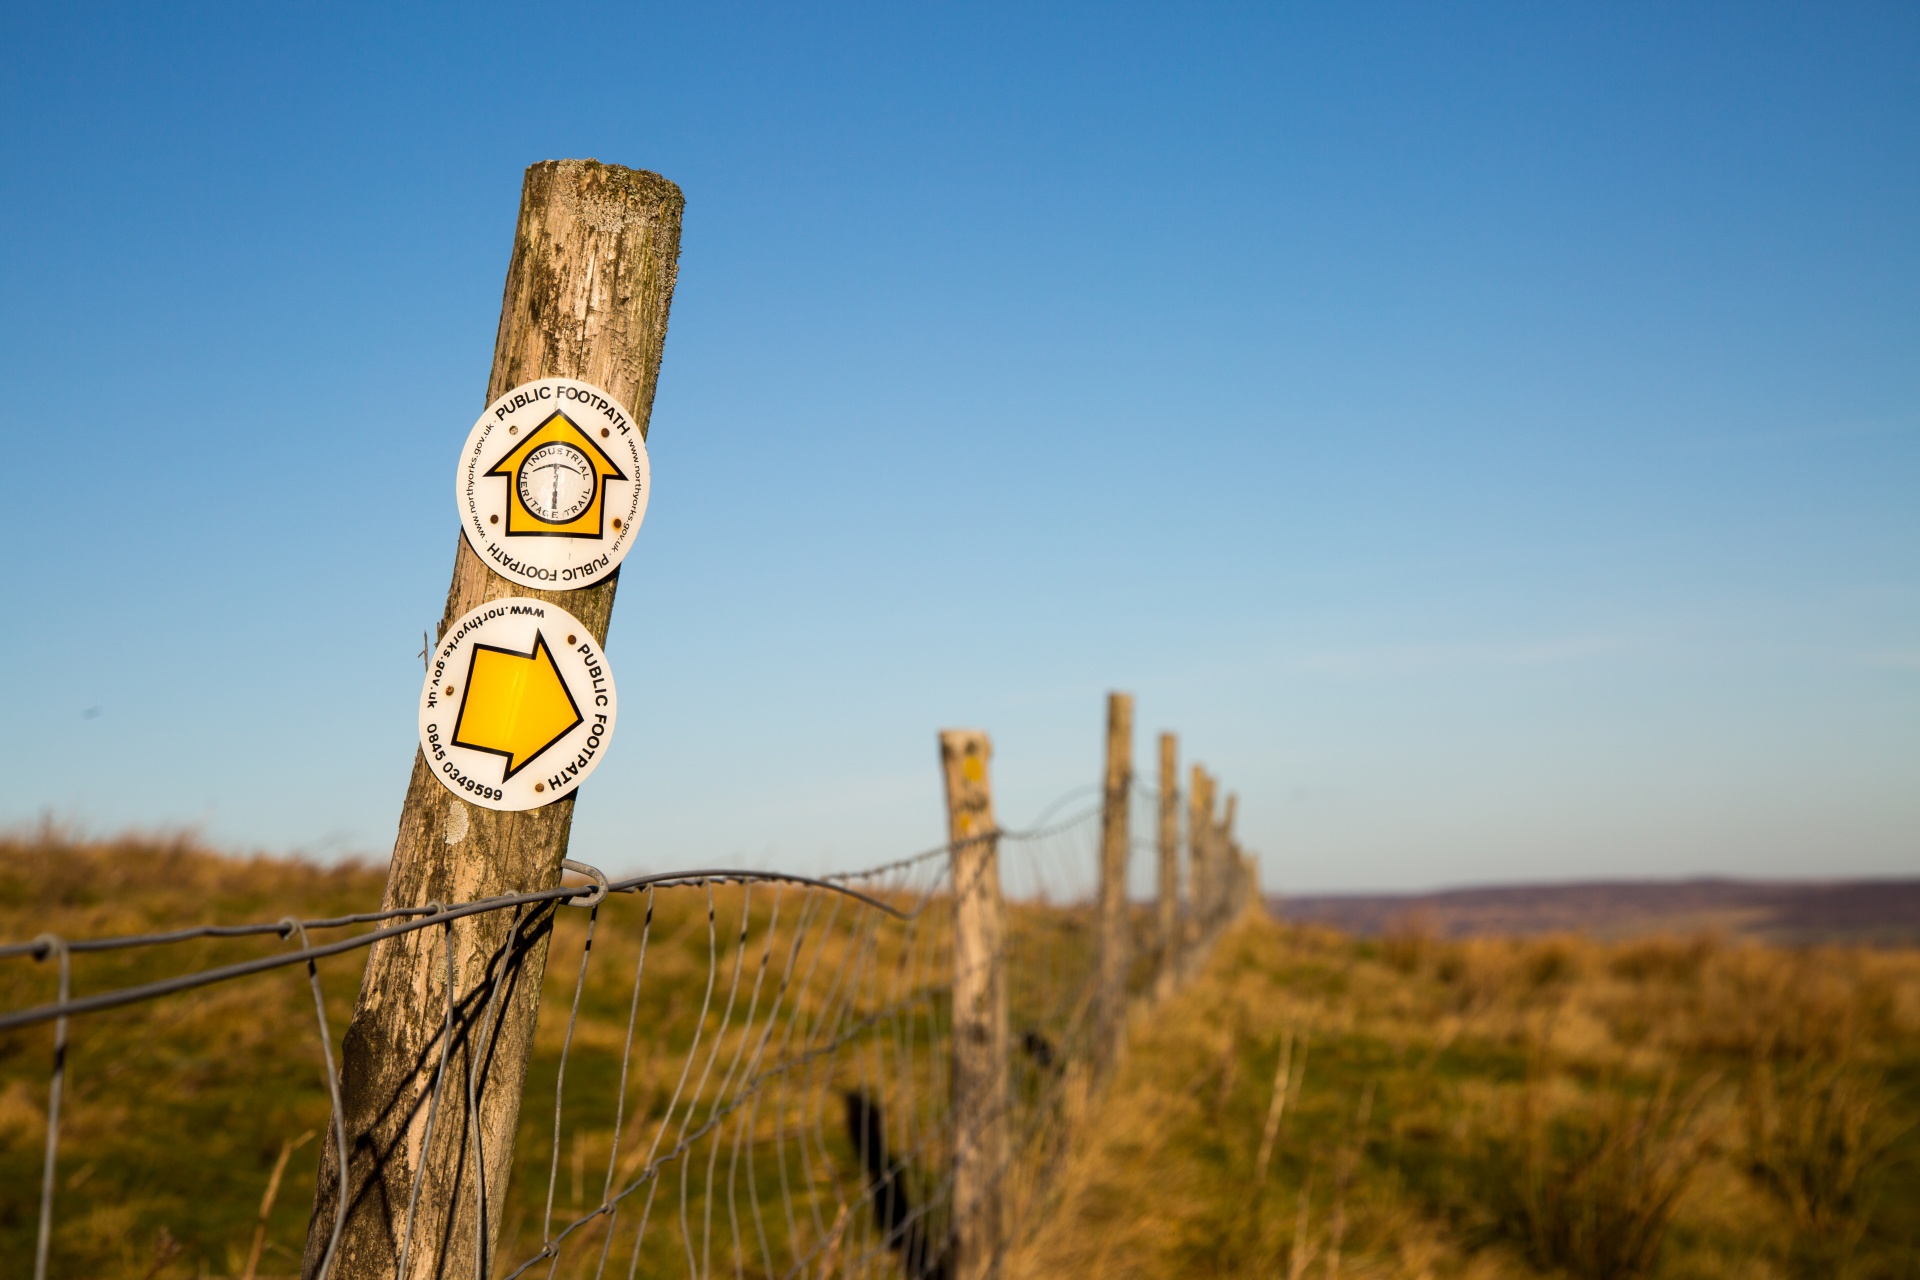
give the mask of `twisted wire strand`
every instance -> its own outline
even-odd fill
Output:
[[[57,1017],[49,1095],[48,1117],[35,1257],[35,1280],[46,1280],[51,1238],[60,1115],[65,1075],[68,1027],[65,1014]],[[53,934],[43,934],[31,944],[42,949],[36,954],[56,956],[58,964],[58,1002],[63,1005],[68,1001],[70,989],[70,949],[65,940]]]
[[[438,1115],[454,1033],[455,995],[454,942],[452,921],[447,921],[443,928],[443,947],[446,964],[446,980],[447,1005],[440,1055],[435,1071],[424,1135],[421,1148],[423,1152],[431,1150],[431,1143]],[[405,1278],[410,1257],[420,1195],[428,1165],[423,1159],[415,1170],[410,1190],[406,1219],[396,1276]]]
[[[0,1014],[0,1031],[130,1004],[299,963],[308,963],[432,926],[486,912],[592,896],[603,891],[597,886],[563,886],[548,890],[498,896],[431,909],[439,904],[378,913],[379,918],[416,917],[401,923],[329,943],[121,989]],[[902,914],[892,906],[841,884],[802,875],[767,871],[720,869],[665,873],[630,878],[607,885],[604,892],[628,894],[644,888],[709,883],[782,882],[808,884],[857,898],[871,907],[891,915]],[[284,920],[272,926],[246,927],[248,933],[276,933],[320,927],[336,927],[348,918],[317,922]],[[112,940],[116,945],[131,946],[184,940],[168,934],[130,935]],[[16,945],[8,954],[43,956],[50,944],[39,941]]]
[[[316,961],[310,957],[306,964],[317,1018],[324,1073],[331,1104],[331,1115],[338,1150],[344,1154],[347,1150],[345,1139],[344,1118],[339,1089],[339,1078],[334,1066],[330,1029]],[[339,1201],[331,1236],[317,1273],[317,1280],[327,1280],[336,1255],[346,1215],[348,1183],[344,1174],[339,1180]],[[282,923],[287,926],[285,936],[299,935],[303,950],[309,949],[306,931],[299,921],[290,918]]]

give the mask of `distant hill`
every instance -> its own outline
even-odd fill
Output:
[[[1909,879],[1799,882],[1714,879],[1472,887],[1424,894],[1272,896],[1267,900],[1272,914],[1285,921],[1327,924],[1353,934],[1374,935],[1415,925],[1443,936],[1500,935],[1579,932],[1602,938],[1709,931],[1750,936],[1780,943],[1842,942],[1920,945],[1920,878]]]

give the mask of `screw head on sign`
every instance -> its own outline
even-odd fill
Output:
[[[570,633],[566,638],[566,643],[570,646],[577,644],[577,637]]]
[[[489,522],[492,524],[499,524],[499,518],[498,514],[494,514],[489,517]]]
[[[446,694],[452,697],[455,693],[455,687],[450,685],[446,687]]]
[[[619,531],[623,526],[623,521],[618,517],[614,517],[611,522],[613,530]]]
[[[606,438],[610,436],[610,428],[603,427],[600,431],[601,438]]]
[[[509,430],[509,435],[517,435],[518,431],[518,425],[510,425]]]
[[[533,789],[537,793],[544,792],[545,786],[543,782],[536,782]]]

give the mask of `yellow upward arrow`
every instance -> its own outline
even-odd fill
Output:
[[[536,632],[533,650],[529,654],[483,644],[475,644],[464,697],[452,740],[454,745],[504,756],[507,760],[503,783],[577,726],[583,719],[541,633]]]
[[[541,534],[598,538],[603,536],[605,480],[628,478],[599,444],[564,413],[557,410],[485,474],[489,477],[505,477],[508,481],[507,535]],[[557,525],[531,513],[520,491],[519,474],[531,454],[547,443],[561,442],[585,457],[592,470],[593,497],[584,510],[572,520]]]

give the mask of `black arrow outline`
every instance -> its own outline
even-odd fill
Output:
[[[504,469],[505,460],[558,418],[571,427],[593,452],[612,469],[612,474],[603,476],[595,469],[595,501],[600,509],[598,529],[592,532],[565,532],[557,528],[514,530],[511,515],[501,537],[551,537],[605,540],[606,512],[605,485],[611,479],[630,480],[617,463],[593,438],[591,434],[562,410],[556,409],[529,432],[528,438],[511,447],[481,478],[504,478],[508,485],[507,501],[510,506],[517,504],[529,519],[548,525],[573,523],[549,521],[535,513],[521,500],[518,492],[519,474],[526,460],[518,467]]]

